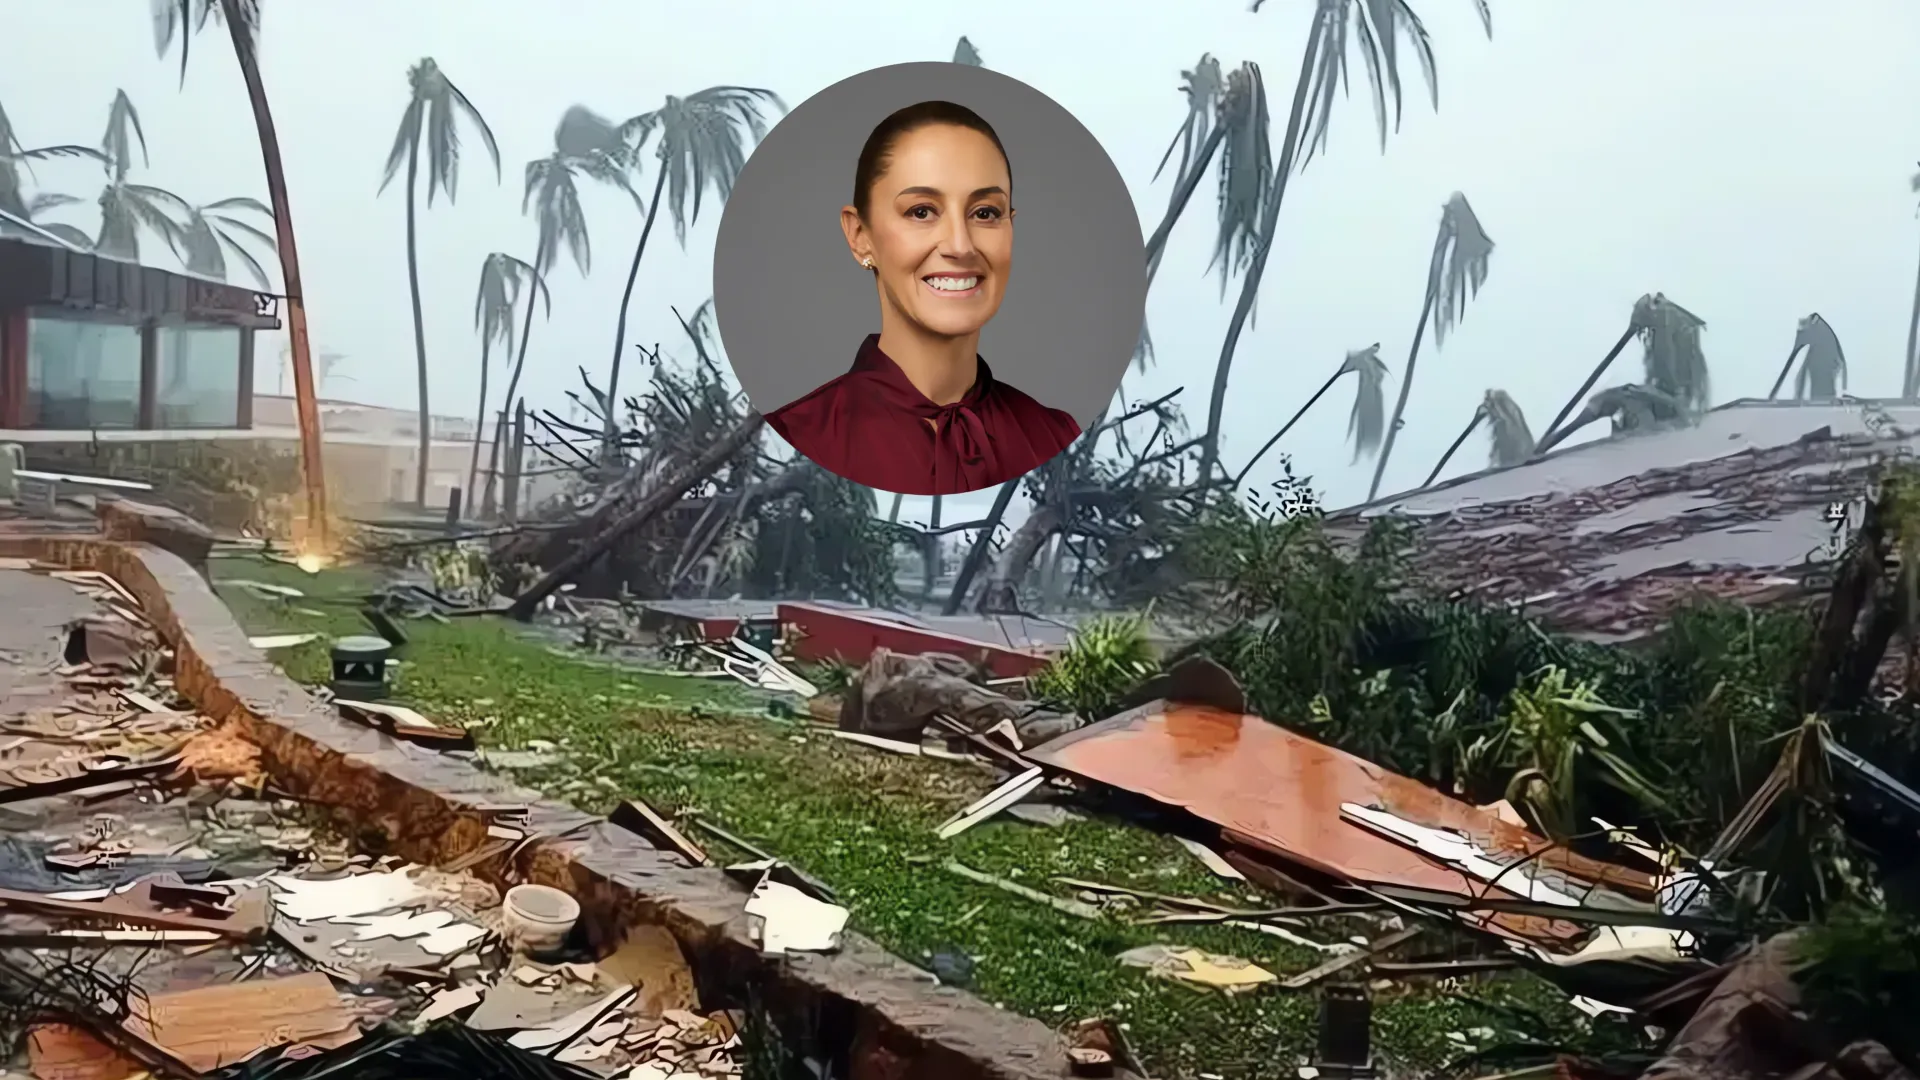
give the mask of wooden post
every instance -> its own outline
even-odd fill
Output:
[[[516,523],[518,519],[526,436],[526,411],[523,399],[516,403],[511,441],[506,451],[506,465],[502,496],[503,516],[508,523]]]
[[[142,324],[138,329],[140,345],[139,363],[140,373],[135,427],[144,430],[152,430],[158,427],[159,340],[161,331],[156,323],[149,321]]]

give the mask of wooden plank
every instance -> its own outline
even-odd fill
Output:
[[[711,865],[710,857],[701,848],[687,837],[670,821],[637,798],[624,801],[609,815],[609,821],[644,838],[656,848],[675,852],[695,866]]]
[[[328,976],[316,971],[288,977],[226,984],[149,997],[135,1002],[125,1026],[131,1033],[166,1050],[203,1073],[246,1059],[264,1048],[290,1044],[339,1045],[358,1037],[352,1015],[343,1005]]]

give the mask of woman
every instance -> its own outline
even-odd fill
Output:
[[[841,226],[854,260],[874,276],[880,309],[880,332],[862,343],[851,370],[767,416],[768,423],[801,454],[840,476],[890,493],[950,496],[998,485],[1046,463],[1081,434],[1076,420],[997,380],[977,351],[981,331],[1001,307],[1012,265],[1011,165],[993,128],[972,110],[946,101],[927,101],[899,110],[875,126],[858,157],[852,203],[840,211]]]

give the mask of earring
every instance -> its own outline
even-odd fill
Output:
[[[862,267],[871,270],[874,268],[874,263],[871,257],[867,257],[862,260]]]

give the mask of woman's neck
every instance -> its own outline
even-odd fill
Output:
[[[958,401],[973,387],[978,375],[978,331],[958,338],[932,334],[883,305],[879,347],[903,372],[910,383],[930,401],[938,405],[947,405]]]

